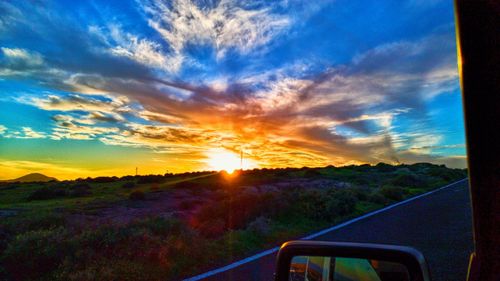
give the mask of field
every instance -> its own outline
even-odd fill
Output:
[[[302,237],[309,233],[466,177],[466,171],[424,163],[394,166],[381,163],[376,165],[312,168],[262,169],[239,171],[229,174],[222,172],[203,172],[179,174],[115,177],[104,177],[42,183],[1,183],[0,188],[0,280],[176,280],[191,276],[292,239]]]

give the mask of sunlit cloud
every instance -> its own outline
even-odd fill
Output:
[[[2,51],[4,56],[8,59],[13,61],[18,60],[22,61],[23,63],[27,63],[33,65],[39,65],[43,63],[43,60],[40,54],[36,53],[32,53],[24,49],[16,48],[10,48],[2,47],[0,48]]]
[[[95,139],[97,136],[117,133],[121,130],[115,127],[110,127],[88,126],[76,124],[70,121],[66,121],[64,122],[58,123],[57,127],[53,128],[52,131],[51,138],[55,140],[66,139],[73,139],[84,140]]]
[[[28,127],[24,127],[22,128],[23,136],[22,138],[44,138],[46,137],[44,133],[38,132],[33,130],[32,128]]]
[[[181,67],[183,60],[183,56],[179,54],[170,55],[165,53],[159,43],[148,40],[144,38],[139,38],[135,35],[129,33],[123,32],[119,26],[115,25],[109,25],[109,36],[116,44],[108,50],[114,55],[126,57],[150,67],[162,69],[171,72],[177,72]],[[98,33],[100,36],[105,37],[102,32],[94,28],[90,28],[91,32]]]
[[[230,0],[225,0],[211,3],[208,7],[200,7],[194,2],[190,0],[175,0],[171,2],[150,1],[143,5],[145,12],[150,16],[149,25],[159,32],[175,53],[180,54],[188,44],[213,46],[216,51],[218,57],[223,57],[229,49],[233,49],[244,54],[248,53],[256,48],[266,44],[288,27],[290,20],[286,15],[274,14],[269,7],[265,8],[253,8],[249,5]]]
[[[326,13],[334,15],[338,7],[335,1],[319,1],[315,4],[298,1],[257,2],[176,0],[168,2],[152,0],[129,3],[135,15],[128,20],[112,14],[112,8],[89,10],[89,22],[53,13],[55,2],[32,9],[29,4],[15,5],[0,2],[0,30],[6,31],[0,36],[0,77],[27,85],[25,90],[0,89],[6,100],[44,113],[47,119],[44,127],[27,124],[12,125],[2,121],[0,132],[5,138],[44,138],[54,141],[71,140],[100,142],[102,146],[132,149],[147,149],[156,155],[190,163],[189,169],[210,169],[209,159],[215,158],[214,151],[233,156],[244,150],[244,157],[252,167],[294,167],[386,162],[393,163],[425,160],[465,166],[465,160],[450,145],[462,145],[463,137],[451,140],[442,124],[436,125],[429,114],[435,101],[459,90],[453,20],[411,36],[395,36],[354,45],[342,37],[334,17],[325,17]],[[2,38],[32,38],[36,45],[17,41],[5,44]],[[351,23],[342,22],[347,30]],[[28,12],[33,20],[26,20]],[[346,48],[335,49],[338,44]]]
[[[5,126],[1,126],[0,129],[0,135],[1,135],[6,138],[28,139],[42,139],[47,137],[47,134],[43,132],[37,131],[36,131],[30,127],[22,127],[18,130],[14,129],[8,130]]]
[[[43,60],[42,56],[38,53],[29,51],[25,49],[18,48],[14,48],[0,47],[1,52],[3,56],[0,56],[0,76],[10,76],[19,75],[24,76],[28,74],[24,72],[26,68],[30,68],[35,69],[40,68],[43,64]]]
[[[65,97],[54,95],[47,95],[46,97],[42,98],[35,97],[18,99],[21,101],[39,107],[40,109],[54,111],[52,110],[63,111],[76,111],[80,110],[83,111],[108,112],[112,113],[117,112],[125,112],[129,110],[120,100],[100,100],[93,98],[76,95],[72,95]]]

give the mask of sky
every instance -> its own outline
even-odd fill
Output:
[[[39,172],[62,179],[133,174],[157,174],[204,170],[292,167],[360,164],[429,162],[462,168],[466,165],[465,143],[460,89],[458,77],[453,2],[436,0],[380,1],[355,0],[317,1],[282,0],[278,1],[188,0],[43,1],[0,1],[0,157],[1,179],[14,178],[32,172]]]

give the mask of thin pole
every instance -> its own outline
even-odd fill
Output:
[[[240,149],[240,170],[243,170],[243,151],[244,150]]]

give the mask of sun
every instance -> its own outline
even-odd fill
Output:
[[[250,159],[244,159],[242,160],[240,155],[222,148],[215,148],[208,151],[207,156],[207,168],[211,170],[221,171],[223,170],[230,174],[239,169],[247,169],[255,166]]]

